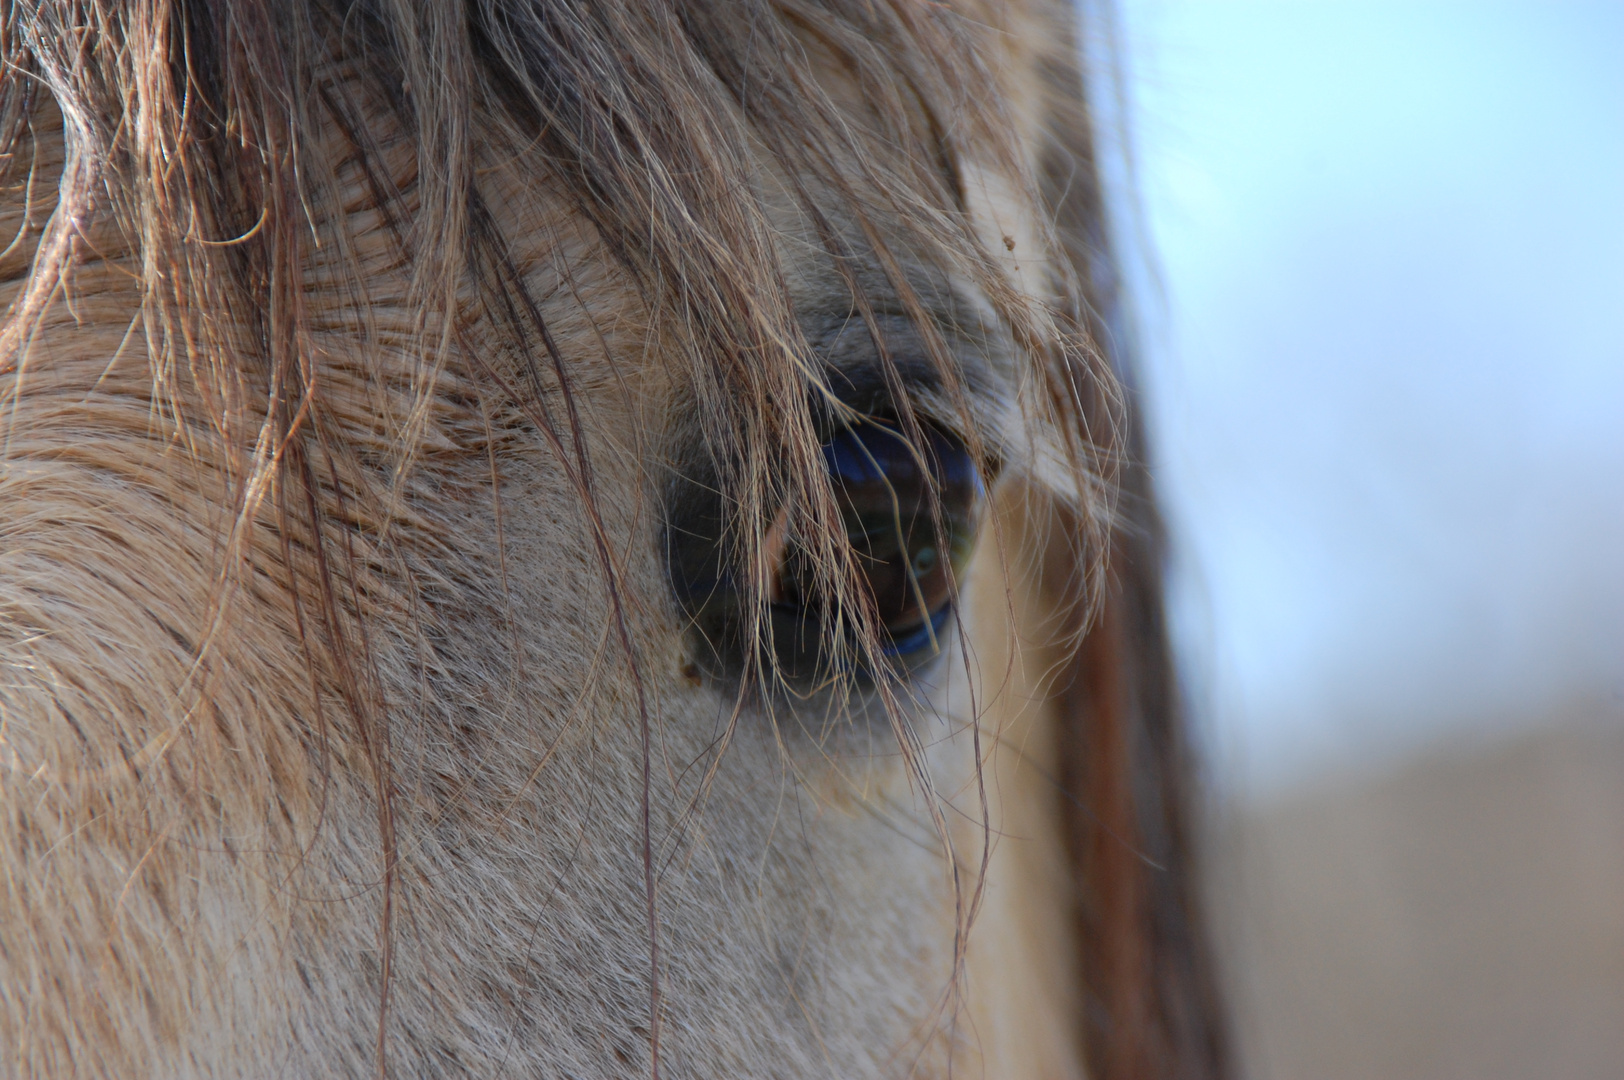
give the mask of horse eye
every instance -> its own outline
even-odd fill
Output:
[[[835,433],[822,450],[857,566],[883,630],[882,650],[902,670],[919,668],[941,652],[961,577],[971,551],[983,488],[975,461],[960,439],[933,426],[921,425],[921,442],[911,443],[893,421],[865,419]],[[720,538],[726,530],[720,503],[701,483],[690,481],[675,493],[667,538],[669,564],[677,596],[692,620],[709,668],[736,672],[756,648],[746,640],[748,598],[724,556]],[[806,552],[786,526],[787,512],[763,540],[771,574],[768,584],[767,627],[776,671],[793,682],[803,682],[831,669],[824,651],[829,642],[849,634],[849,629],[828,624],[839,615],[821,592]]]
[[[923,445],[914,446],[892,422],[868,420],[839,431],[822,449],[858,567],[884,631],[884,651],[906,668],[915,667],[938,654],[951,613],[959,579],[970,554],[982,488],[974,460],[960,440],[934,427],[923,427]],[[781,668],[805,669],[807,652],[826,618],[826,606],[814,592],[811,572],[790,543],[784,543],[772,597],[775,644]]]

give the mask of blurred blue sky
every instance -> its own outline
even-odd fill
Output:
[[[1207,704],[1222,781],[1256,796],[1412,750],[1554,717],[1574,701],[1624,717],[1624,3],[1263,3],[1124,0],[1118,7],[1148,270],[1138,290],[1163,484],[1181,543],[1177,614],[1199,699]]]

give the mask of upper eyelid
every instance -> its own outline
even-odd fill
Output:
[[[998,413],[998,403],[1008,395],[1006,370],[1009,364],[999,362],[990,343],[978,341],[939,323],[935,325],[955,362],[957,390],[949,389],[937,364],[926,355],[926,343],[914,321],[903,315],[876,310],[875,319],[895,371],[888,378],[867,323],[857,314],[806,320],[809,341],[829,369],[829,389],[832,395],[861,412],[885,410],[890,405],[892,380],[899,382],[913,411],[945,428],[967,436],[964,404],[970,404],[971,422],[986,429],[985,421]],[[984,430],[981,434],[997,439],[994,431]]]

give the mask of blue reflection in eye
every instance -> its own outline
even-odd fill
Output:
[[[866,418],[836,432],[821,448],[848,537],[883,631],[881,649],[902,671],[918,668],[940,653],[951,619],[957,588],[971,550],[983,489],[976,463],[959,438],[923,422],[918,443],[910,443],[897,422]],[[665,534],[672,584],[701,645],[699,659],[719,674],[747,670],[761,645],[751,632],[750,605],[755,601],[732,566],[724,541],[730,522],[714,486],[687,479],[674,494]],[[826,600],[806,553],[791,535],[781,531],[767,539],[774,568],[764,629],[777,674],[794,684],[819,679],[839,663],[826,654],[831,642],[854,643],[850,626],[830,626],[837,609]]]
[[[957,583],[973,545],[975,519],[983,488],[972,457],[958,439],[931,426],[922,426],[922,445],[912,445],[894,423],[867,419],[842,430],[823,446],[823,453],[842,511],[846,532],[888,638],[884,651],[905,661],[933,656],[950,616]],[[788,559],[778,589],[781,604],[807,611],[819,606]]]

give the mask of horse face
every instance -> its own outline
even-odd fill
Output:
[[[650,279],[559,162],[490,131],[475,139],[475,206],[437,206],[411,131],[369,85],[327,80],[333,117],[301,151],[331,177],[321,235],[293,270],[245,253],[241,273],[260,284],[200,315],[155,292],[151,262],[268,242],[264,234],[206,235],[206,220],[166,253],[122,213],[120,165],[101,162],[105,202],[74,204],[80,119],[40,104],[5,195],[8,220],[23,223],[5,275],[14,332],[2,370],[0,734],[6,809],[2,1043],[20,1074],[542,1075],[934,1076],[979,1062],[998,1075],[1080,1075],[1063,845],[1045,774],[1054,753],[1046,679],[1059,657],[1057,601],[1041,594],[1043,433],[1025,425],[1023,356],[986,285],[900,240],[886,250],[828,242],[896,225],[880,191],[831,192],[821,176],[757,145],[749,198],[758,202],[782,303],[818,365],[802,395],[770,401],[760,417],[800,416],[854,551],[856,588],[869,588],[896,670],[835,679],[838,602],[810,570],[790,516],[730,519],[725,461],[689,367],[695,331],[673,294],[705,283]],[[968,151],[950,177],[964,222],[1010,289],[1042,301],[1058,270],[1021,177]],[[781,679],[745,633],[713,632],[682,566],[684,543],[721,549],[736,520],[755,521],[761,578],[715,625],[739,627],[765,588]],[[456,215],[498,255],[450,283],[430,277],[398,206]],[[1015,93],[1044,49],[986,45],[1011,124],[1037,130]],[[822,90],[861,124],[869,89],[852,72],[813,60]],[[57,249],[72,261],[71,285],[39,291]],[[63,193],[53,230],[38,178],[57,179]],[[877,153],[848,170],[913,166]],[[253,229],[289,228],[283,205]]]

